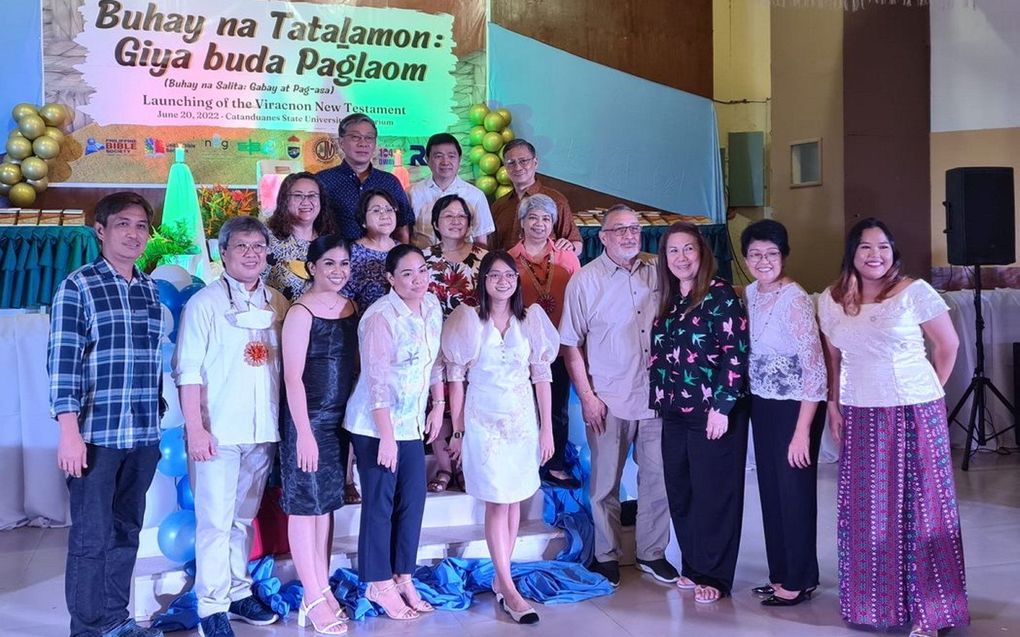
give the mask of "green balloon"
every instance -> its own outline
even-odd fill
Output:
[[[28,140],[33,140],[45,133],[46,127],[45,121],[38,115],[32,114],[23,116],[18,123],[19,130]]]
[[[515,139],[515,134],[511,128],[508,126],[501,131],[501,135],[503,139],[504,143],[508,143],[514,139]]]
[[[8,198],[14,206],[23,208],[31,205],[35,202],[36,196],[36,191],[31,185],[22,182],[12,186],[8,194]]]
[[[39,114],[49,126],[57,127],[61,126],[65,123],[67,116],[67,110],[63,105],[55,103],[48,103],[39,110]]]
[[[502,116],[495,112],[490,112],[485,117],[483,123],[486,130],[492,132],[501,132],[506,125],[506,122]]]
[[[38,111],[35,105],[27,103],[20,103],[12,108],[12,117],[15,121],[20,123],[20,120],[24,117],[30,115],[38,115]]]
[[[469,141],[470,145],[475,146],[480,145],[484,136],[487,132],[483,126],[479,125],[472,128],[469,133]]]
[[[473,164],[478,164],[481,157],[485,155],[487,151],[484,147],[480,145],[476,145],[471,148],[468,154],[469,161]]]
[[[511,114],[509,110],[505,108],[501,108],[494,111],[498,114],[504,119],[505,125],[509,125],[512,120]]]
[[[508,173],[505,166],[500,166],[495,175],[497,182],[501,185],[509,186],[511,183]]]
[[[503,145],[503,139],[499,132],[487,132],[482,141],[482,146],[487,152],[494,153],[498,152]]]
[[[32,142],[21,136],[17,137],[12,137],[8,139],[6,146],[7,156],[13,159],[21,160],[32,155],[33,151],[32,146]]]
[[[44,135],[52,138],[60,144],[62,144],[66,137],[64,133],[59,129],[53,126],[47,126],[46,130]]]
[[[32,186],[34,190],[38,193],[45,191],[48,187],[49,183],[48,177],[44,177],[44,178],[36,180],[27,179],[27,183]]]
[[[491,153],[487,153],[482,156],[478,163],[479,168],[481,172],[487,175],[494,175],[501,166],[501,161],[498,155]]]
[[[47,176],[48,172],[48,165],[44,160],[34,156],[30,156],[23,160],[21,166],[21,170],[23,177],[27,180],[38,180]]]
[[[488,107],[481,102],[470,107],[468,116],[472,125],[481,125],[485,117],[489,112]]]
[[[51,159],[57,156],[60,151],[60,144],[50,136],[44,135],[35,139],[32,143],[34,154],[41,159]]]
[[[22,175],[20,166],[12,163],[4,163],[0,164],[0,183],[6,184],[12,186],[22,180]]]
[[[494,196],[497,199],[501,198],[513,191],[513,187],[509,185],[499,185],[496,190]]]
[[[490,196],[494,194],[498,186],[496,180],[492,176],[486,175],[476,179],[475,184],[480,190],[488,196]]]

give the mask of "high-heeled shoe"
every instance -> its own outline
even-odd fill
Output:
[[[939,633],[937,629],[930,630],[926,630],[916,626],[911,629],[908,637],[938,637]]]
[[[342,621],[348,621],[349,617],[345,609],[342,604],[340,604],[335,614],[338,619]],[[328,585],[321,590],[323,596],[330,596],[336,599],[332,589]]]
[[[435,609],[431,604],[421,598],[414,585],[413,579],[404,580],[396,582],[396,586],[399,593],[409,607],[420,613],[423,612],[433,612]],[[414,602],[411,594],[404,592],[409,587],[418,601]]]
[[[304,599],[299,605],[297,621],[298,625],[303,628],[310,623],[313,630],[317,633],[327,635],[340,635],[346,633],[347,627],[345,623],[338,619],[323,626],[318,626],[313,619],[309,616],[309,612],[318,606],[326,602],[325,596],[321,596],[307,605]]]
[[[763,606],[776,607],[782,607],[795,606],[803,602],[810,600],[815,589],[813,586],[812,588],[800,591],[796,597],[788,599],[780,597],[774,594],[760,602]]]
[[[400,610],[392,610],[388,608],[380,601],[382,595],[397,588],[397,583],[393,582],[389,586],[381,587],[376,587],[374,583],[368,585],[366,589],[365,597],[370,601],[380,606],[389,619],[404,621],[418,618],[419,614],[415,609],[408,606],[404,603],[403,598],[398,592],[397,598],[402,602]]]
[[[755,595],[766,597],[774,595],[775,591],[774,587],[770,584],[766,584],[758,587],[753,588],[751,592]]]
[[[517,611],[512,608],[506,603],[505,599],[501,595],[500,604],[503,610],[518,624],[527,625],[538,623],[540,618],[534,608],[530,606],[522,611]]]

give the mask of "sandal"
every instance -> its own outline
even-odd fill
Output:
[[[419,617],[418,612],[405,604],[398,590],[398,597],[401,601],[401,605],[399,609],[394,609],[388,608],[382,602],[383,595],[392,591],[397,588],[397,584],[394,582],[388,586],[382,587],[376,587],[374,583],[368,585],[366,589],[365,597],[370,601],[382,608],[387,617],[394,620],[411,620]]]
[[[697,588],[697,584],[692,580],[684,576],[680,576],[676,581],[675,586],[680,590],[693,590]]]
[[[345,623],[339,619],[320,627],[315,622],[309,615],[309,612],[327,601],[325,596],[321,596],[308,605],[303,598],[299,606],[297,622],[300,627],[305,628],[310,622],[313,629],[316,633],[328,635],[340,635],[346,633],[347,627]]]
[[[344,491],[344,504],[351,505],[361,504],[362,500],[359,490],[354,482],[349,482],[345,484]]]
[[[440,469],[436,471],[435,477],[427,483],[427,490],[433,493],[437,493],[446,491],[450,484],[453,478],[453,474],[449,471]]]
[[[396,582],[396,586],[401,596],[409,607],[418,612],[431,612],[435,610],[433,606],[424,600],[419,595],[412,579]],[[413,594],[405,594],[405,590],[409,587]],[[417,601],[413,600],[417,597]]]
[[[714,587],[705,585],[697,585],[695,589],[695,602],[699,604],[711,604],[719,601],[723,596],[720,590]]]
[[[337,601],[338,607],[335,616],[342,621],[348,621],[349,617],[344,607],[336,598],[331,587],[327,586],[322,591],[324,598],[327,594]]]

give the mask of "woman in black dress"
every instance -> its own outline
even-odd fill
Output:
[[[317,633],[334,635],[344,633],[346,615],[328,587],[330,516],[344,504],[343,485],[349,445],[341,427],[348,397],[356,379],[358,362],[357,316],[353,302],[338,294],[350,277],[350,252],[347,244],[339,235],[327,235],[314,240],[309,246],[307,268],[312,278],[311,287],[294,302],[284,321],[282,344],[284,371],[284,385],[281,402],[281,433],[280,452],[283,481],[282,509],[289,515],[288,530],[293,560],[304,590],[304,599],[299,609],[298,622],[303,628],[309,620]]]

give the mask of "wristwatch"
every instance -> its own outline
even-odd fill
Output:
[[[460,439],[464,436],[464,432],[462,431],[454,431],[452,434],[452,438],[456,439]]]

